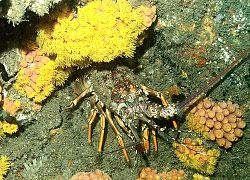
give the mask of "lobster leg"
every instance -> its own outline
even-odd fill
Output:
[[[92,142],[92,124],[94,121],[96,117],[96,115],[97,113],[95,109],[92,109],[88,118],[88,143],[91,144]]]
[[[98,152],[101,153],[102,151],[103,141],[104,141],[105,125],[106,115],[103,109],[104,106],[102,102],[98,100],[96,95],[94,93],[92,103],[93,106],[95,103],[95,107],[100,114],[100,125],[101,127],[100,138],[98,146]]]
[[[119,125],[124,131],[128,136],[129,137],[133,140],[135,140],[135,138],[131,132],[132,131],[128,129],[125,125],[121,118],[119,116],[115,115],[114,118],[115,116],[116,121]]]
[[[160,99],[162,103],[164,106],[168,106],[168,101],[167,101],[162,93],[153,89],[147,87],[143,85],[141,85],[141,87],[143,91],[146,95],[150,95],[155,96]]]
[[[72,101],[71,102],[69,106],[69,108],[72,108],[76,106],[79,101],[83,98],[89,93],[90,93],[90,88],[85,89],[78,97],[77,97]]]
[[[157,136],[155,128],[154,130],[153,128],[151,132],[152,132],[154,146],[154,150],[157,154],[158,152],[158,147]]]
[[[148,127],[144,124],[145,126],[143,128],[143,139],[144,149],[147,154],[149,150],[149,131]]]
[[[143,140],[144,148],[146,152],[147,153],[149,149],[149,130],[147,126],[146,127],[146,123],[145,126],[143,128]],[[152,127],[151,133],[153,137],[154,149],[154,150],[157,154],[158,151],[158,147],[157,136],[156,130]]]
[[[143,91],[146,95],[150,95],[155,96],[161,100],[163,106],[167,107],[169,103],[168,102],[165,98],[163,94],[160,92],[153,89],[147,87],[143,85],[141,85],[141,87],[143,90]],[[178,127],[177,122],[174,120],[172,120],[173,125],[176,130]]]
[[[177,123],[175,119],[172,119],[172,122],[175,129],[178,129],[178,127]]]
[[[101,153],[102,151],[103,142],[104,138],[105,126],[105,117],[102,113],[100,116],[101,116],[100,119],[101,132],[100,133],[100,138],[98,146],[98,153]]]
[[[122,136],[117,128],[114,123],[111,117],[111,114],[109,110],[107,108],[106,111],[106,115],[107,119],[109,122],[109,123],[111,126],[118,140],[118,142],[120,145],[120,146],[122,149],[127,162],[130,163],[130,160],[126,149],[125,146]]]

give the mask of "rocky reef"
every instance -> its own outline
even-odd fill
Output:
[[[148,175],[153,178],[194,179],[225,179],[242,179],[249,176],[249,147],[250,87],[249,35],[247,2],[207,1],[202,0],[198,2],[177,0],[172,1],[158,0],[104,0],[84,1],[52,0],[30,1],[0,0],[0,179],[74,179],[102,177],[108,179],[146,179]],[[218,82],[206,92],[200,91],[212,84],[211,79],[235,62],[235,65],[226,76],[218,76]],[[172,106],[175,117],[167,117]],[[129,82],[135,79],[136,85]]]

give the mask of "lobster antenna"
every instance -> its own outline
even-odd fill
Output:
[[[187,97],[184,101],[180,103],[176,106],[177,112],[184,112],[188,109],[196,102],[200,99],[204,97],[209,90],[226,77],[226,75],[230,72],[244,60],[247,59],[249,59],[250,53],[249,54],[250,48],[249,48],[241,54],[237,59],[233,61],[230,65],[217,75],[215,77],[208,81],[206,85],[200,88],[195,92],[191,95]]]

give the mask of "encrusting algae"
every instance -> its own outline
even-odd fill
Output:
[[[237,141],[239,138],[243,136],[243,131],[242,129],[246,127],[246,122],[242,118],[242,113],[237,104],[233,104],[231,101],[225,102],[221,102],[215,103],[212,99],[207,98],[202,101],[195,107],[191,111],[187,116],[187,120],[189,129],[196,131],[195,132],[203,134],[207,138],[211,140],[215,140],[219,146],[226,148],[230,148],[233,142]]]
[[[61,67],[73,67],[71,66],[83,67],[89,64],[89,61],[100,62],[108,62],[118,57],[133,57],[138,39],[138,36],[149,26],[150,26],[155,19],[155,7],[151,9],[151,8],[142,7],[135,9],[125,0],[112,1],[112,0],[97,0],[88,3],[85,7],[78,7],[78,11],[76,16],[67,9],[62,11],[63,13],[58,17],[57,22],[53,22],[53,26],[49,26],[48,21],[41,26],[39,32],[38,30],[37,42],[42,51],[47,54],[55,54],[56,56],[55,62]]]
[[[185,138],[182,143],[174,142],[173,145],[174,149],[175,147],[175,152],[177,156],[184,165],[195,169],[200,172],[210,174],[210,175],[214,173],[215,167],[217,163],[218,157],[219,159],[220,154],[219,150],[213,149],[207,149],[205,148],[201,139],[198,139],[194,140],[190,138]]]

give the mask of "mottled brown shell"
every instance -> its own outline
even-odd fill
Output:
[[[112,102],[121,101],[122,99],[121,97],[132,91],[136,90],[137,86],[134,84],[138,84],[137,80],[134,75],[129,68],[125,66],[120,66],[122,67],[115,67],[112,71],[108,70],[97,71],[97,70],[92,71],[87,75],[89,78],[91,82],[93,89],[97,95],[100,100],[105,104],[108,105]]]
[[[125,97],[128,95],[132,93],[136,93],[134,92],[138,91],[138,86],[134,84],[134,83],[127,79],[123,79],[125,80],[120,80],[116,82],[113,90],[112,93],[111,97],[113,102],[123,102],[127,101],[125,99]]]

